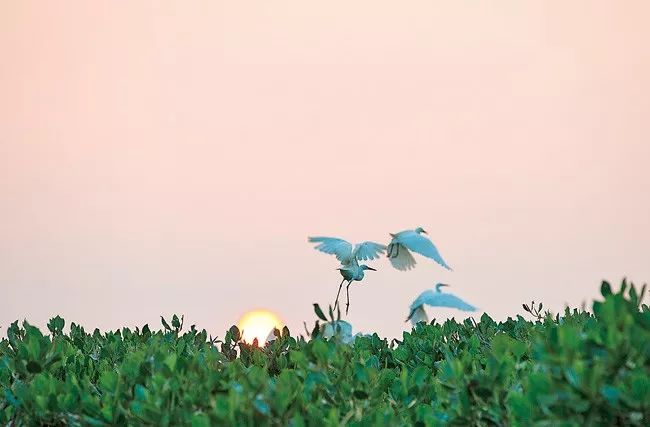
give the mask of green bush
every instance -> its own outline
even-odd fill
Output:
[[[67,335],[63,331],[66,322],[58,316],[50,321],[48,336],[26,322],[12,324],[0,344],[0,423],[7,425],[278,425],[404,425],[513,426],[650,425],[650,311],[634,287],[624,284],[615,294],[605,282],[601,289],[604,299],[593,303],[593,313],[567,309],[562,316],[547,314],[527,320],[520,316],[499,323],[484,314],[478,323],[471,320],[417,326],[400,341],[389,342],[375,335],[358,337],[351,346],[335,337],[327,340],[318,336],[318,324],[309,338],[290,336],[289,330],[275,331],[277,339],[262,348],[240,342],[240,331],[233,326],[219,342],[193,327],[183,332],[182,318],[174,316],[170,325],[163,319],[163,330],[153,332],[148,327],[89,333],[73,322]]]

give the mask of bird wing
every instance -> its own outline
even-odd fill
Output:
[[[467,303],[458,297],[450,293],[430,291],[430,294],[425,291],[414,303],[414,304],[419,301],[422,304],[426,304],[433,307],[445,307],[454,308],[463,311],[476,311],[477,308]]]
[[[394,241],[404,246],[410,250],[418,253],[435,261],[443,267],[451,271],[451,269],[442,258],[434,244],[426,237],[414,232],[400,234],[395,236]]]
[[[402,245],[398,243],[391,243],[392,247],[391,248],[389,244],[389,259],[392,266],[398,270],[403,271],[409,270],[415,267],[416,263],[415,259],[407,248]]]
[[[352,253],[358,260],[371,260],[379,258],[381,253],[385,251],[387,247],[385,245],[369,241],[365,241],[367,242],[360,243],[356,245]]]
[[[436,291],[429,289],[428,289],[424,291],[411,303],[410,310],[412,311],[425,304],[429,304],[428,300],[429,301],[433,299],[437,293]]]
[[[330,237],[309,237],[308,241],[312,243],[318,243],[314,248],[327,254],[331,254],[335,255],[337,259],[343,263],[348,263],[352,257],[353,248],[352,244],[343,239]]]

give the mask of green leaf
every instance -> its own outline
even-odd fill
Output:
[[[206,414],[200,413],[192,415],[191,426],[193,427],[210,427],[210,420],[209,418]]]
[[[355,389],[357,390],[354,390],[353,395],[356,399],[363,400],[367,399],[369,396],[369,394],[363,390],[359,389]]]
[[[523,394],[518,393],[514,393],[509,396],[507,401],[510,410],[513,414],[520,422],[525,420],[526,424],[530,421],[531,414],[535,413],[528,400]]]
[[[102,389],[106,391],[112,392],[116,389],[117,385],[118,377],[118,373],[114,371],[103,371],[100,377],[99,382]]]
[[[105,422],[99,419],[87,415],[83,415],[82,418],[84,422],[83,424],[85,425],[96,426],[105,426]]]
[[[617,403],[619,399],[620,394],[619,390],[615,387],[607,385],[601,388],[601,393],[609,402],[609,403],[613,405]]]
[[[640,402],[648,401],[650,398],[650,380],[647,375],[642,374],[638,374],[632,378],[631,385],[631,392],[633,397]]]
[[[601,293],[603,297],[605,297],[611,295],[612,293],[611,287],[609,283],[605,281],[603,281],[601,285]]]
[[[57,315],[57,316],[51,319],[50,320],[47,325],[48,329],[52,334],[54,336],[61,334],[65,325],[65,323],[64,319]]]
[[[327,319],[324,314],[319,305],[320,304],[314,303],[313,305],[315,314],[316,314],[318,318],[324,321],[327,321]]]
[[[315,323],[315,325],[311,333],[311,338],[314,339],[319,336],[320,331],[320,327],[318,319]]]
[[[34,361],[29,361],[26,366],[28,372],[35,374],[36,373],[40,373],[42,370],[41,366],[38,362]]]
[[[239,329],[236,325],[232,325],[234,326],[231,326],[230,331],[233,341],[237,342],[241,340],[241,333]]]
[[[319,361],[323,362],[327,361],[328,355],[328,348],[327,344],[323,341],[319,339],[313,342],[313,346],[312,349],[313,353]]]
[[[5,398],[8,403],[13,406],[17,408],[21,405],[19,400],[14,396],[9,388],[6,388],[4,391]]]
[[[306,425],[303,417],[299,414],[295,414],[292,418],[290,423],[289,425],[293,427],[305,427]]]
[[[291,350],[289,354],[290,359],[292,363],[299,366],[303,366],[307,364],[307,358],[304,352],[295,350]]]
[[[525,354],[527,350],[527,346],[524,342],[517,340],[512,340],[510,344],[510,349],[514,355],[518,358],[520,358]]]
[[[146,401],[147,399],[147,390],[144,386],[140,384],[136,384],[134,388],[134,394],[136,399],[142,401]]]
[[[113,408],[110,406],[103,406],[101,410],[102,415],[105,421],[109,423],[112,423],[113,419]]]
[[[166,330],[171,331],[172,329],[164,318],[163,316],[159,316],[161,317],[161,321],[163,326]]]
[[[170,353],[165,359],[165,363],[169,368],[173,372],[176,368],[178,357],[175,353]]]

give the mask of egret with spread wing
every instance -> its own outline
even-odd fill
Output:
[[[423,292],[414,300],[410,307],[410,312],[406,320],[411,322],[414,325],[420,322],[428,322],[428,318],[422,306],[427,305],[434,307],[443,307],[454,308],[463,311],[476,311],[477,308],[467,303],[458,297],[450,293],[443,293],[440,288],[450,286],[439,282],[435,287],[435,291],[430,289]]]
[[[354,245],[347,241],[339,238],[327,237],[309,237],[308,241],[312,243],[318,243],[314,248],[325,253],[335,255],[337,259],[342,263],[338,269],[343,278],[338,290],[334,306],[335,309],[338,304],[338,300],[344,281],[348,282],[346,289],[347,296],[346,309],[346,314],[348,313],[349,305],[349,287],[353,281],[361,281],[364,277],[364,271],[369,270],[376,271],[375,269],[363,264],[360,265],[358,261],[363,260],[371,260],[378,259],[382,253],[386,250],[386,246],[378,243],[367,241]]]
[[[430,239],[422,234],[428,234],[421,226],[413,230],[406,230],[395,234],[390,233],[392,239],[387,248],[387,256],[394,267],[401,271],[409,270],[415,266],[416,261],[411,252],[412,251],[420,254],[433,260],[446,269],[452,270],[443,259],[435,246]]]

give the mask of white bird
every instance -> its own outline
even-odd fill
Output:
[[[335,309],[338,304],[338,300],[344,281],[348,282],[346,289],[347,296],[346,309],[346,314],[348,313],[349,305],[349,287],[353,281],[361,281],[364,277],[364,271],[369,270],[376,271],[375,269],[366,265],[357,263],[360,260],[371,260],[378,259],[382,253],[386,250],[386,246],[378,243],[367,241],[354,245],[347,241],[339,238],[327,237],[309,237],[308,241],[312,243],[318,243],[314,248],[328,254],[333,254],[341,263],[341,267],[337,268],[343,278],[338,290],[334,306]]]
[[[342,342],[347,343],[353,340],[354,338],[352,334],[352,325],[348,322],[341,320],[337,320],[339,321],[328,322],[321,325],[320,330],[321,333],[324,338],[328,339],[334,336],[338,336]]]
[[[413,230],[406,230],[394,234],[390,233],[392,239],[387,248],[387,256],[394,267],[402,272],[415,267],[416,261],[410,251],[416,252],[433,260],[446,269],[452,270],[443,259],[435,246],[430,239],[422,234],[428,234],[421,226]]]
[[[463,311],[476,311],[477,308],[467,303],[458,297],[450,293],[443,293],[440,288],[450,286],[442,283],[435,284],[435,291],[431,289],[422,292],[413,302],[410,307],[410,312],[406,320],[411,322],[414,325],[420,322],[428,322],[428,318],[423,307],[425,304],[433,307],[445,307],[454,308]]]
[[[322,324],[320,328],[320,332],[324,338],[328,339],[334,336],[337,336],[344,343],[348,344],[353,342],[358,337],[363,336],[363,334],[359,332],[353,335],[352,332],[352,326],[349,322],[342,320],[336,320],[338,321],[329,322]]]

